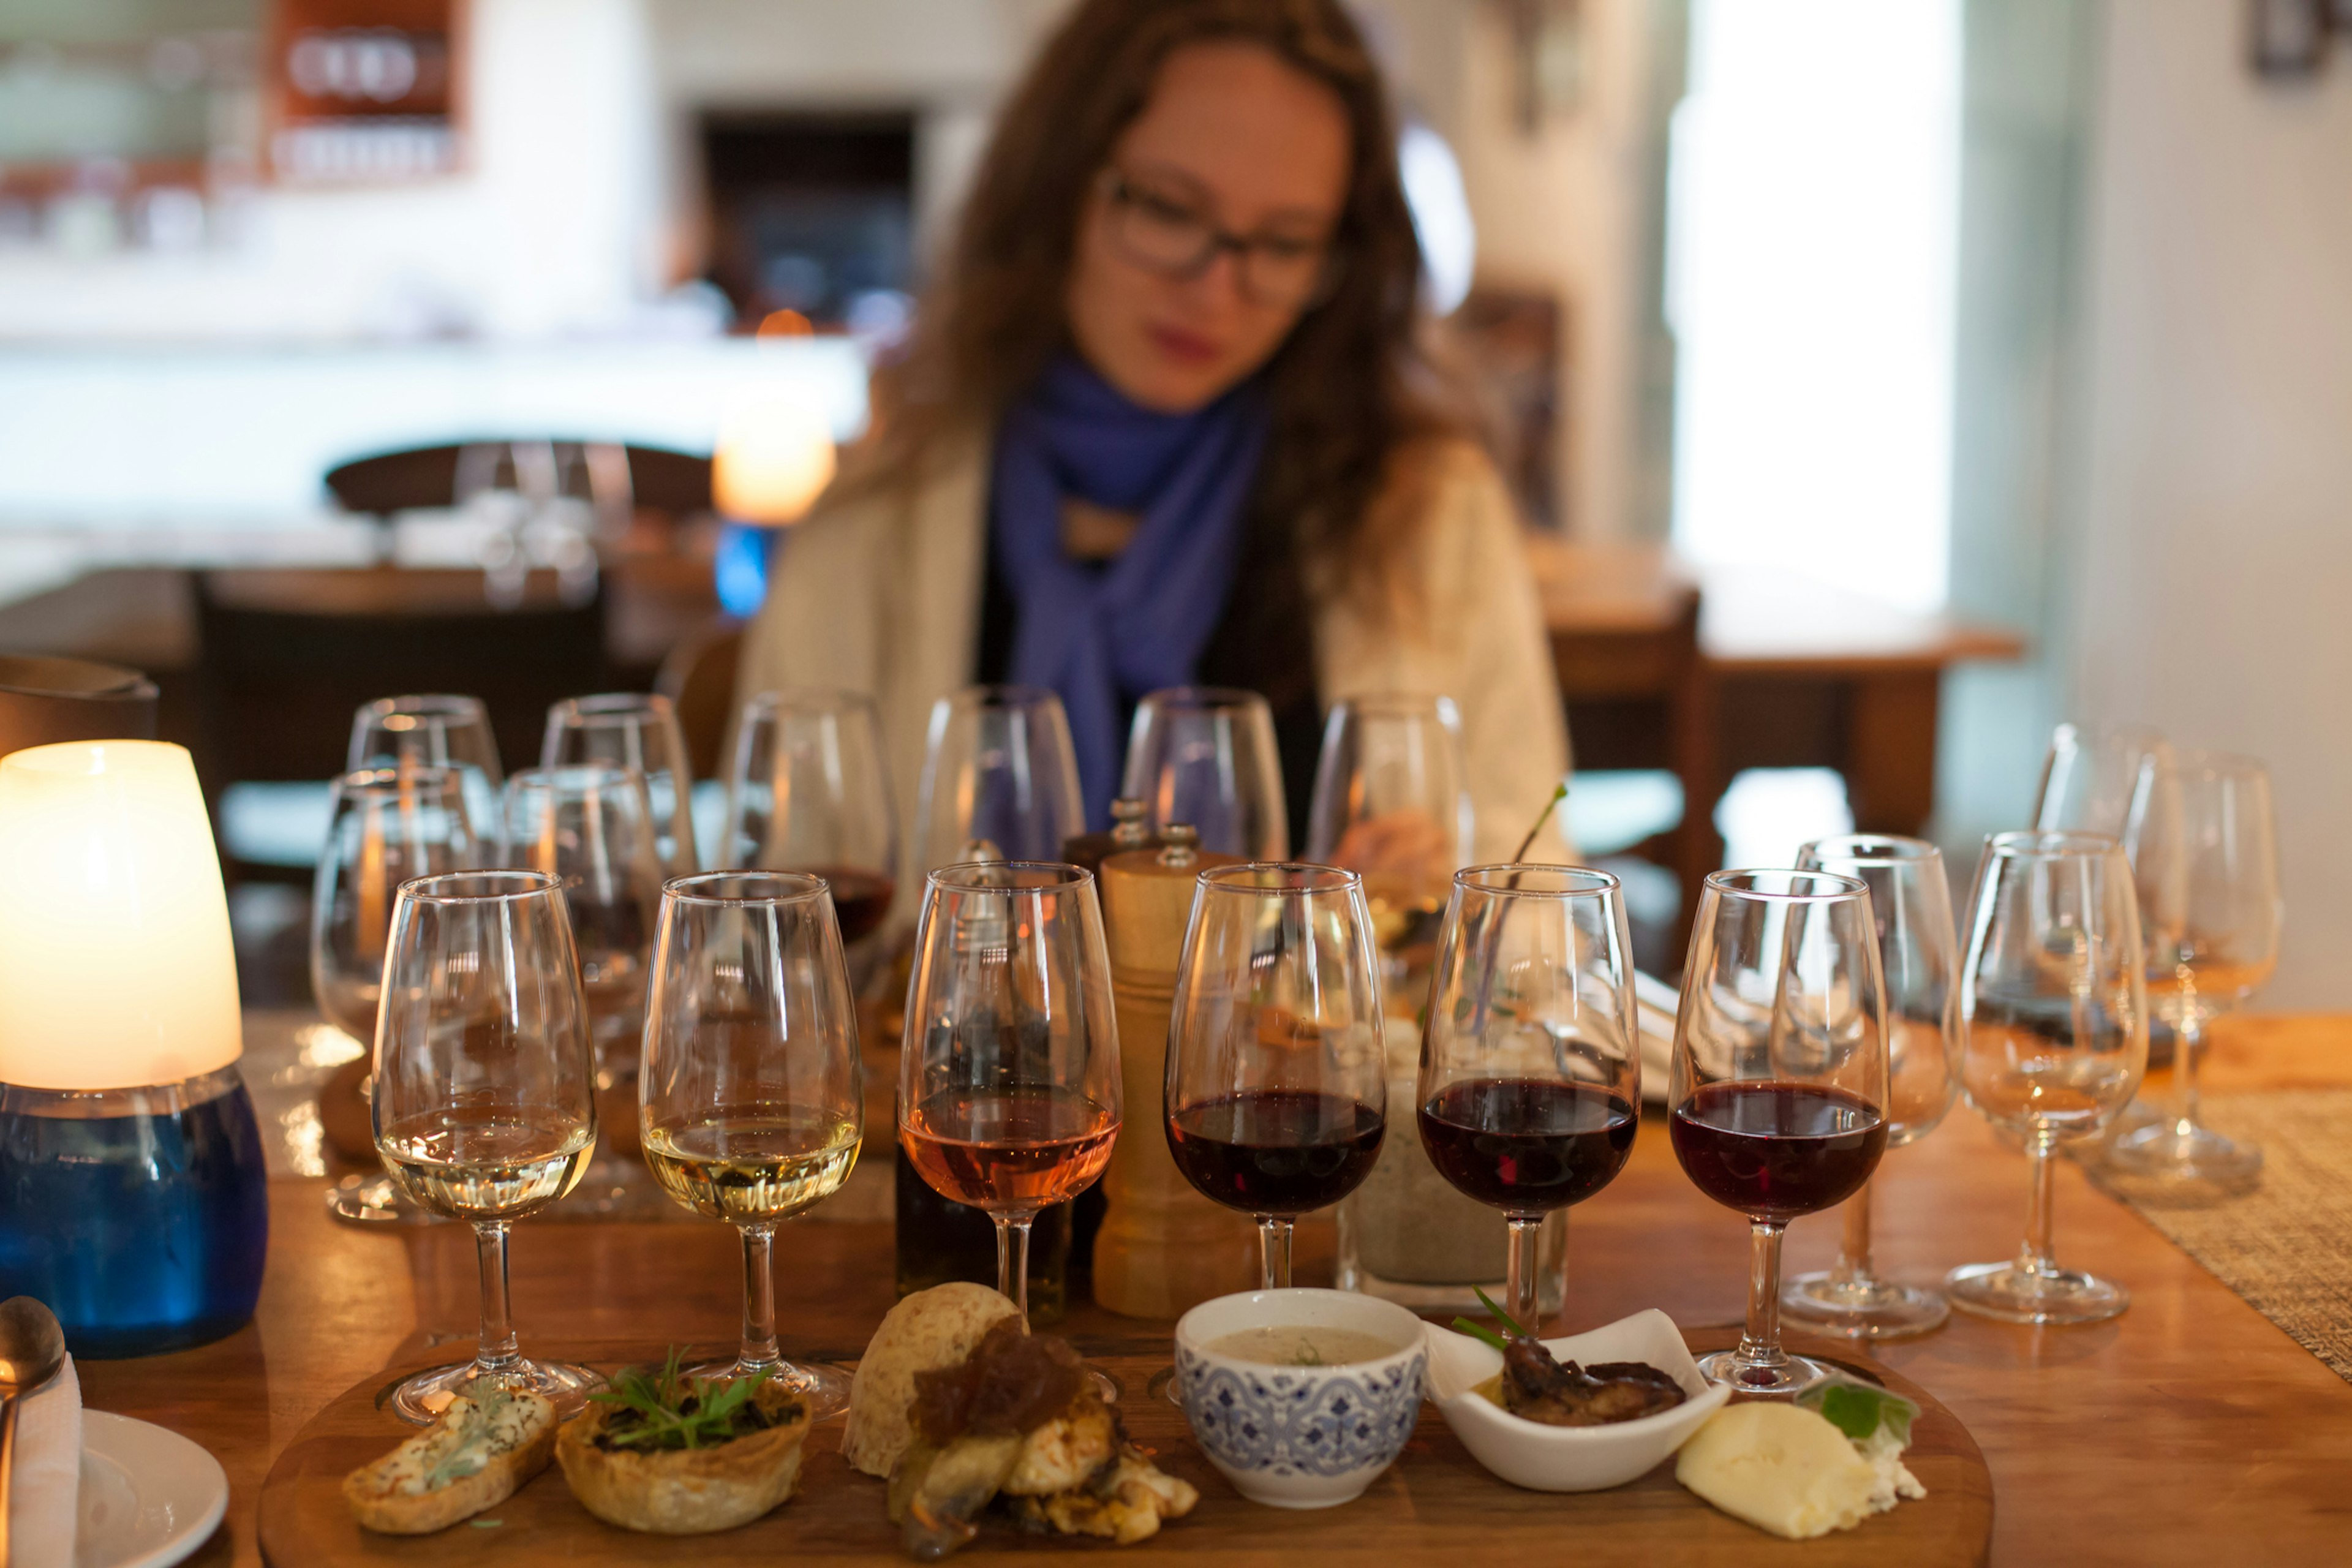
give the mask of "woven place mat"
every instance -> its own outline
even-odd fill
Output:
[[[2184,1206],[2137,1192],[2116,1173],[2091,1168],[2092,1179],[2133,1209],[2340,1376],[2352,1382],[2352,1090],[2294,1090],[2208,1097],[2200,1118],[2229,1137],[2256,1142],[2265,1153],[2260,1185],[2248,1194],[2195,1206]]]

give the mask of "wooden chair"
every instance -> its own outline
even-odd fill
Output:
[[[452,506],[461,497],[501,484],[541,500],[567,495],[590,500],[598,514],[601,531],[615,539],[647,512],[674,523],[712,510],[711,458],[661,448],[552,438],[480,441],[405,449],[353,459],[329,470],[323,481],[341,507],[388,526],[394,514],[404,510]]]
[[[1704,879],[1720,867],[1723,846],[1711,817],[1721,793],[1713,682],[1698,641],[1701,591],[1659,546],[1583,543],[1537,536],[1529,543],[1567,710],[1576,765],[1580,769],[1664,769],[1676,776],[1685,801],[1680,821],[1633,851],[1674,873],[1682,903],[1667,943],[1672,963],[1679,966]]]
[[[655,681],[655,689],[671,700],[688,751],[691,767],[697,779],[723,778],[732,761],[723,753],[738,707],[736,689],[743,632],[742,623],[724,618],[712,622],[697,634],[682,640],[664,661]]]

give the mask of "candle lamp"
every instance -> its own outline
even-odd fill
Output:
[[[220,1339],[250,1319],[259,1291],[268,1233],[266,1172],[253,1106],[240,1077],[241,1019],[226,901],[212,832],[190,754],[178,745],[107,739],[37,746],[0,757],[0,1296],[31,1295],[52,1308],[78,1357],[102,1358],[151,1353]]]

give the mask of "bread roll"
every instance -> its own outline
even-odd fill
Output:
[[[953,1366],[965,1360],[992,1326],[1019,1314],[1014,1303],[997,1291],[977,1284],[956,1281],[911,1294],[887,1312],[870,1342],[854,1376],[842,1452],[855,1468],[875,1477],[887,1478],[912,1440],[911,1413],[916,1373]]]

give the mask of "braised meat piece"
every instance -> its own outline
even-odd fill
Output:
[[[1511,1414],[1549,1426],[1580,1426],[1612,1424],[1657,1414],[1680,1405],[1687,1395],[1667,1373],[1642,1363],[1595,1363],[1587,1368],[1557,1360],[1538,1340],[1513,1336],[1506,1351],[1500,1385],[1503,1407]]]

